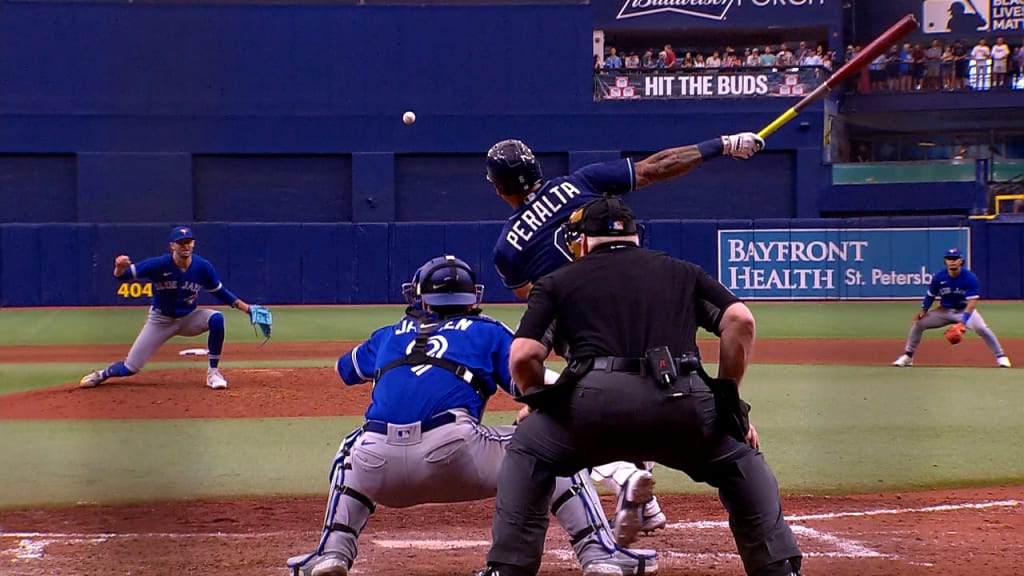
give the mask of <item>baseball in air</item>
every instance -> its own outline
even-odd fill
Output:
[[[404,124],[408,125],[412,125],[416,120],[416,116],[414,112],[410,111],[405,111],[402,117]]]

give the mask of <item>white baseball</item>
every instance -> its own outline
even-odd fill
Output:
[[[416,120],[416,116],[414,112],[410,111],[405,111],[402,117],[403,124],[409,125],[413,124]]]

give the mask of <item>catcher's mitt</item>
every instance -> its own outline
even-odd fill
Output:
[[[272,315],[269,309],[265,307],[257,305],[250,305],[248,313],[252,324],[258,327],[262,334],[268,341],[271,336],[273,320]]]
[[[960,343],[966,330],[965,324],[959,323],[951,326],[945,331],[945,337],[949,343],[954,345]]]

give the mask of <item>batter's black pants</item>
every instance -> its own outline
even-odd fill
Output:
[[[777,480],[759,451],[738,440],[716,432],[714,398],[708,386],[696,375],[681,376],[671,389],[660,388],[652,379],[631,373],[591,371],[577,385],[564,407],[543,408],[520,421],[499,473],[495,516],[492,528],[492,545],[487,558],[488,564],[515,574],[536,574],[540,567],[555,476],[612,461],[652,460],[685,473],[695,480],[716,487],[729,517],[729,524],[747,574],[761,576],[787,576],[800,565],[801,553],[783,515]]]

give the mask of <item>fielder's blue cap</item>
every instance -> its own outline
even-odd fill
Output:
[[[186,226],[181,226],[173,229],[171,233],[170,240],[172,242],[176,242],[189,239],[194,239],[193,233],[191,228]]]
[[[959,249],[954,247],[949,249],[944,252],[943,259],[962,259],[962,255]]]

